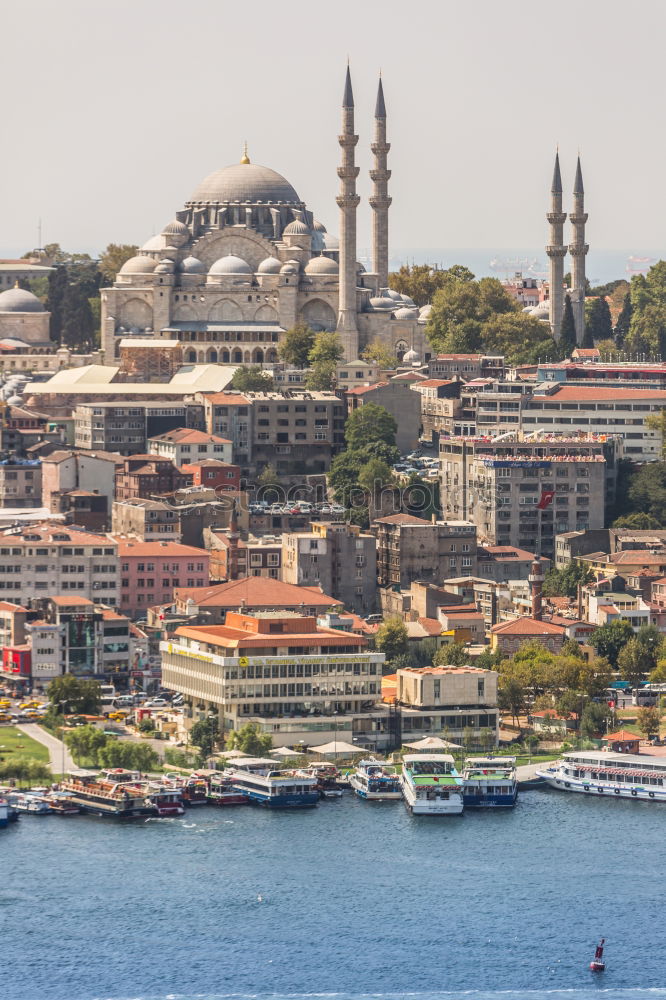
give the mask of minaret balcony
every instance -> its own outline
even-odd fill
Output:
[[[587,222],[588,218],[588,213],[571,213],[569,216],[570,222],[574,225],[583,225]]]
[[[545,248],[548,256],[555,258],[559,257],[563,258],[567,252],[567,247],[559,245],[550,245]]]
[[[392,198],[387,196],[372,196],[367,200],[372,209],[388,209],[392,202]]]
[[[375,155],[386,155],[390,150],[391,144],[385,141],[376,141],[371,144],[371,152]]]
[[[551,212],[546,215],[546,220],[551,224],[563,224],[566,220],[566,213],[562,212]]]
[[[569,252],[572,257],[577,257],[584,256],[588,253],[589,249],[589,244],[573,244],[569,246]]]
[[[388,181],[391,176],[391,171],[386,169],[374,169],[369,172],[370,179],[375,183],[382,181]]]
[[[360,171],[360,167],[350,166],[339,166],[337,170],[338,177],[342,180],[354,181],[358,176]]]
[[[345,147],[355,147],[359,140],[359,136],[355,134],[351,133],[347,134],[346,133],[338,136],[338,142],[340,146]]]
[[[342,194],[336,197],[336,203],[341,209],[346,208],[357,208],[360,202],[360,196],[355,194]]]

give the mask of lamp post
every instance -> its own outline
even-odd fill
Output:
[[[61,776],[64,780],[65,772],[65,744],[64,737],[65,733],[64,731],[65,727],[64,724],[65,720],[64,707],[67,704],[67,700],[63,700],[59,702],[61,709],[62,718],[61,735]]]

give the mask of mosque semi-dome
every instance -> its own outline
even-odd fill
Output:
[[[147,274],[153,272],[158,262],[154,259],[143,254],[140,254],[128,259],[123,265],[120,270],[119,274]]]
[[[267,203],[301,205],[301,200],[293,187],[282,175],[267,167],[252,163],[241,162],[237,164],[218,169],[205,178],[195,190],[186,204],[188,205],[205,203],[226,204],[237,202],[245,204],[263,204]]]
[[[26,290],[17,287],[6,290],[0,294],[0,312],[6,313],[11,312],[23,313],[30,312],[45,312],[45,308],[41,301],[32,293]]]
[[[327,232],[326,228],[323,223],[315,219],[313,222],[312,228],[315,232],[319,232],[323,234]]]
[[[156,234],[148,239],[141,248],[142,251],[153,252],[164,249],[165,243],[164,236],[160,234]]]
[[[194,256],[188,256],[180,263],[180,272],[187,274],[202,274],[206,272],[206,268],[203,262]]]
[[[294,274],[298,272],[299,264],[295,261],[288,261],[280,268],[280,273],[285,274]]]
[[[174,220],[166,225],[162,231],[162,234],[166,236],[175,236],[173,235],[189,238],[190,234],[188,227],[183,223],[178,220]]]
[[[249,275],[253,273],[249,264],[237,256],[230,254],[220,258],[214,262],[209,271],[210,275],[235,274]]]
[[[262,261],[258,266],[257,272],[263,274],[278,274],[282,266],[282,262],[276,257],[270,256]]]
[[[304,272],[308,275],[322,275],[326,274],[335,275],[339,274],[339,265],[333,260],[325,256],[315,256],[307,264]]]
[[[310,235],[311,230],[306,224],[299,220],[294,220],[285,227],[283,234],[289,236]]]

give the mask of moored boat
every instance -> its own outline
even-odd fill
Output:
[[[597,751],[570,751],[552,765],[537,772],[550,786],[559,790],[606,797],[666,803],[666,759],[651,756]]]
[[[476,758],[468,758],[463,769],[463,797],[464,807],[514,807],[517,797],[517,783],[516,760],[512,757],[480,757]]]
[[[46,801],[50,804],[51,810],[54,814],[63,816],[78,815],[81,811],[80,807],[73,801],[70,795],[59,791],[51,791],[45,797]]]
[[[9,805],[13,807],[18,813],[37,815],[46,815],[52,812],[52,808],[48,802],[43,796],[28,792],[24,793],[14,792],[8,798]]]
[[[235,789],[248,797],[250,802],[270,808],[302,808],[316,806],[320,797],[316,778],[288,772],[272,771],[264,775],[241,769],[235,769],[228,772]]]
[[[457,773],[453,756],[445,754],[411,754],[404,757],[399,781],[406,806],[414,815],[460,815],[463,811],[463,802],[462,779]]]
[[[185,811],[181,795],[181,790],[175,787],[156,781],[150,781],[147,786],[147,802],[151,803],[155,808],[159,817],[173,817],[183,815]]]
[[[394,800],[403,797],[398,776],[387,768],[383,762],[372,759],[367,759],[360,762],[350,776],[349,782],[356,795],[367,800]]]
[[[6,799],[0,797],[0,828],[3,828],[7,826],[9,822],[9,804]]]
[[[211,804],[219,806],[229,806],[244,805],[249,803],[249,799],[247,795],[236,787],[227,773],[223,772],[209,776],[208,787],[208,800]]]
[[[100,775],[73,773],[69,779],[61,783],[61,791],[65,792],[73,803],[79,806],[82,812],[94,815],[115,818],[136,818],[155,815],[158,809],[147,798],[144,787],[140,783],[138,773],[115,769],[110,771],[105,771]]]

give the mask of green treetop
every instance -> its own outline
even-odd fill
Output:
[[[260,366],[250,366],[246,367],[240,367],[236,369],[230,383],[231,387],[242,392],[268,392],[273,391],[274,385],[273,378],[262,370]]]
[[[560,331],[560,337],[558,345],[562,358],[569,358],[577,346],[575,322],[572,304],[568,293],[565,297],[565,302]]]
[[[308,366],[309,356],[315,342],[315,334],[306,323],[298,323],[287,331],[278,347],[279,358],[286,363],[302,369]]]

